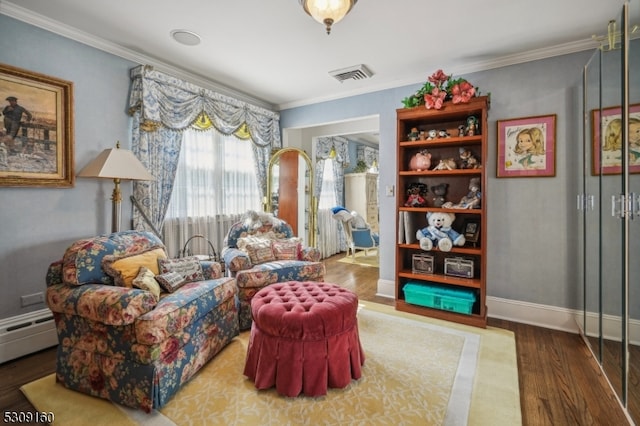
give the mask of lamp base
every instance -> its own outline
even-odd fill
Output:
[[[115,177],[114,182],[114,189],[112,193],[112,233],[120,231],[121,213],[121,204],[122,198],[120,190],[120,179]]]

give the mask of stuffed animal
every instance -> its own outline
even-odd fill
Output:
[[[449,138],[450,136],[446,129],[443,129],[438,131],[438,138]]]
[[[480,207],[481,203],[481,189],[480,178],[475,177],[470,179],[469,188],[469,192],[464,196],[462,198],[458,204],[454,204],[450,202],[446,203],[442,206],[446,208],[467,209],[475,209]]]
[[[416,232],[416,236],[419,241],[421,249],[427,251],[432,250],[435,245],[440,251],[447,252],[451,250],[454,245],[459,246],[463,246],[466,242],[465,237],[450,227],[455,219],[455,214],[444,212],[427,212],[427,218],[428,226]]]
[[[438,207],[442,207],[445,202],[445,196],[447,192],[449,184],[445,183],[439,183],[441,184],[431,186],[431,190],[435,196],[433,198],[433,206]]]
[[[461,163],[461,167],[459,168],[466,169],[477,169],[482,167],[477,159],[472,152],[468,148],[460,147],[459,152]]]
[[[427,201],[425,197],[427,193],[428,189],[427,185],[422,183],[414,182],[409,184],[407,191],[408,196],[406,202],[405,200],[404,206],[409,207],[423,207],[427,205]]]
[[[441,159],[438,164],[433,170],[453,170],[457,168],[457,164],[453,158],[448,158],[444,159]]]
[[[275,216],[271,213],[252,211],[254,210],[248,210],[243,216],[243,223],[246,228],[250,230],[264,230],[276,226],[278,226],[284,222]]]
[[[468,117],[467,117],[465,130],[466,136],[469,136],[480,135],[479,123],[478,119],[474,116],[470,116]]]

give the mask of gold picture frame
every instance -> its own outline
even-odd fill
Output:
[[[0,127],[0,186],[22,187],[26,186],[41,187],[70,187],[74,186],[73,129],[73,83],[67,81],[0,63],[0,95],[5,104],[2,108],[2,127]]]

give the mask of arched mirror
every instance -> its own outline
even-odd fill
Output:
[[[313,192],[313,174],[311,160],[305,152],[296,148],[282,148],[273,153],[268,165],[267,186],[267,199],[265,203],[265,211],[273,214],[291,225],[295,234],[303,239],[306,245],[315,247],[315,229],[317,204]]]

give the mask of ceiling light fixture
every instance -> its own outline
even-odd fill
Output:
[[[327,34],[330,34],[332,25],[343,19],[349,12],[357,2],[357,0],[298,0],[306,12],[318,22],[325,25]]]
[[[170,34],[174,40],[184,45],[193,46],[200,44],[201,40],[200,36],[194,32],[182,29],[171,30]]]

